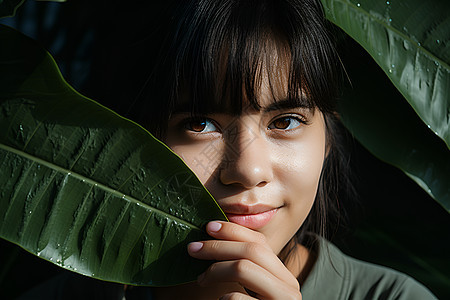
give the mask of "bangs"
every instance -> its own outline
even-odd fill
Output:
[[[173,35],[166,37],[161,50],[162,59],[156,69],[154,87],[162,90],[160,107],[167,120],[174,111],[190,112],[196,115],[221,111],[239,115],[247,104],[256,109],[261,108],[258,102],[259,90],[264,79],[267,81],[274,103],[279,100],[290,101],[292,105],[318,109],[324,113],[334,111],[337,88],[337,55],[326,29],[323,25],[325,21],[320,4],[314,1],[241,1],[237,0],[221,1],[210,0],[204,1],[179,2],[175,14],[169,19],[177,21],[168,26]],[[161,119],[161,114],[156,119],[152,117],[158,123],[151,126],[161,127],[168,122]],[[278,91],[283,84],[284,94]]]
[[[261,107],[259,101],[262,85],[266,85],[271,95],[271,100],[275,103],[280,100],[287,101],[294,107],[299,106],[311,108],[316,106],[312,98],[308,97],[309,92],[306,87],[302,85],[302,81],[296,79],[297,75],[292,70],[292,62],[290,50],[286,43],[280,40],[275,40],[275,36],[271,33],[264,32],[257,36],[225,36],[222,42],[217,42],[217,49],[211,49],[196,62],[194,59],[187,59],[187,63],[182,71],[180,92],[174,99],[175,110],[189,111],[193,114],[204,114],[218,112],[224,112],[239,115],[244,107],[251,107],[257,110]],[[243,32],[247,34],[259,32]]]

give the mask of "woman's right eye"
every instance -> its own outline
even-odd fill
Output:
[[[192,119],[186,120],[184,123],[184,128],[190,131],[192,131],[196,133],[206,133],[218,131],[218,129],[212,120],[211,120],[207,118],[194,118]]]

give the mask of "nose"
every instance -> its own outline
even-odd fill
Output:
[[[258,129],[241,123],[230,130],[225,139],[226,144],[225,157],[220,168],[220,180],[223,185],[238,185],[248,189],[259,186],[263,186],[273,180],[273,171],[271,167],[270,150],[269,142],[260,134]]]

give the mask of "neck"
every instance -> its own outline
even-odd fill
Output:
[[[316,260],[316,256],[315,252],[310,250],[304,246],[293,241],[290,242],[294,244],[290,246],[290,250],[283,260],[286,267],[298,280],[301,286],[303,284],[313,267]]]

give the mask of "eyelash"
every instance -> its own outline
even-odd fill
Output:
[[[278,116],[273,120],[271,122],[268,127],[268,129],[275,130],[279,130],[288,131],[293,130],[297,128],[303,124],[303,125],[307,125],[309,123],[308,122],[304,116],[292,115],[281,115],[283,116]],[[284,119],[288,119],[297,121],[300,124],[292,128],[288,129],[282,128],[271,128],[271,127],[276,121],[280,121]],[[289,122],[291,123],[287,126],[290,126],[292,121]]]
[[[205,134],[219,131],[220,133],[219,127],[215,121],[211,119],[204,117],[192,117],[194,118],[189,118],[181,122],[183,129],[187,130],[196,134]],[[267,128],[270,130],[274,130],[287,131],[293,130],[297,128],[303,124],[307,126],[308,122],[304,116],[292,115],[283,115],[279,116],[272,120]],[[288,128],[290,129],[271,127],[277,121],[283,120],[284,119],[290,119],[289,126],[292,124],[292,120],[296,121],[300,124],[292,128]],[[200,130],[195,130],[192,126],[194,122],[205,123],[204,128]],[[202,132],[210,126],[214,126],[215,130],[210,130],[206,132]]]
[[[219,127],[216,123],[216,122],[211,119],[202,117],[196,117],[192,118],[189,118],[183,121],[182,122],[182,127],[187,130],[193,132],[197,134],[208,133],[216,131],[218,131],[217,127],[218,128]],[[192,126],[194,122],[199,122],[203,123],[208,122],[217,129],[213,131],[203,132],[204,128],[200,131],[194,130],[192,127]],[[205,130],[208,126],[209,125],[205,125]]]

